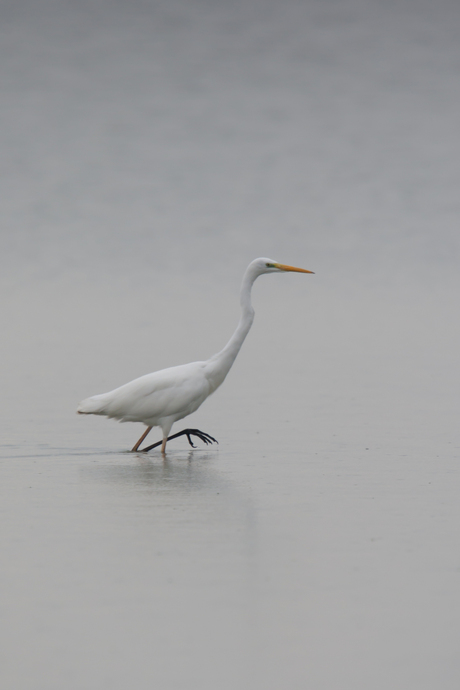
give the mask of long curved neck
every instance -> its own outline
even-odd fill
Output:
[[[240,296],[240,301],[242,312],[237,328],[227,344],[222,350],[211,358],[208,363],[210,367],[210,374],[213,380],[213,387],[217,388],[223,381],[234,362],[247,335],[252,325],[254,317],[254,311],[251,301],[251,292],[252,286],[258,274],[251,270],[251,265],[246,272],[243,279]]]

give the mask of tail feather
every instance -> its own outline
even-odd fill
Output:
[[[77,409],[77,414],[89,414],[104,415],[106,407],[107,401],[107,397],[103,394],[101,395],[96,395],[88,398],[81,401]]]

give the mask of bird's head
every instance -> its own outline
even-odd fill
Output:
[[[279,263],[271,259],[264,257],[256,259],[250,264],[256,276],[268,273],[299,272],[312,274],[313,272],[306,269],[299,268]]]

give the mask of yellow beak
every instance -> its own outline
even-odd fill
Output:
[[[275,263],[274,266],[279,269],[285,271],[296,272],[300,272],[314,274],[314,272],[304,269],[291,266],[277,263]]]

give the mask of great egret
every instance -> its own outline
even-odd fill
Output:
[[[250,263],[243,278],[240,299],[242,313],[237,328],[224,349],[206,361],[200,361],[165,369],[142,376],[110,392],[90,397],[81,402],[77,411],[81,414],[95,414],[117,419],[123,422],[141,422],[148,427],[131,450],[136,452],[154,425],[162,428],[163,440],[142,450],[146,452],[161,444],[161,452],[164,453],[167,441],[185,434],[191,446],[195,447],[190,436],[196,436],[206,444],[217,442],[213,437],[197,429],[186,429],[169,437],[168,435],[174,423],[196,411],[208,396],[212,394],[223,382],[231,367],[253,323],[254,311],[251,302],[251,290],[254,282],[261,274],[279,272],[291,272],[312,273],[314,272],[278,263],[268,258],[258,258]]]

